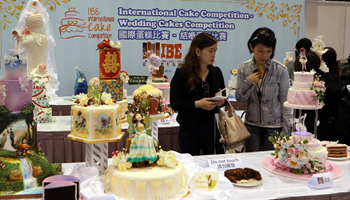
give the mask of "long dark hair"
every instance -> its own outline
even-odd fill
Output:
[[[312,43],[310,39],[307,38],[303,38],[301,39],[296,43],[295,48],[296,48],[295,53],[295,57],[297,57],[299,55],[301,47],[302,48],[304,48],[306,52],[307,51],[310,51],[312,46]]]
[[[265,45],[265,46],[273,48],[272,49],[272,53],[270,57],[271,58],[275,57],[274,56],[276,44],[277,41],[276,40],[274,32],[270,29],[266,27],[261,27],[257,29],[253,32],[253,33],[248,41],[248,44],[247,44],[249,52],[251,53],[253,52],[250,47],[250,44],[253,49],[256,45],[261,44]]]
[[[337,75],[338,77],[339,75],[339,65],[337,59],[337,54],[335,50],[331,47],[326,47],[323,49],[328,49],[327,52],[322,55],[322,58],[323,60],[326,64],[329,69],[329,72]]]
[[[306,66],[306,71],[311,71],[313,68],[317,73],[320,69],[319,70],[321,63],[321,62],[320,58],[318,54],[312,51],[306,51],[305,54],[307,59]],[[300,55],[295,59],[294,66],[294,70],[297,71],[302,71],[302,65],[300,61],[299,62]]]
[[[190,91],[194,89],[196,85],[200,83],[199,79],[201,71],[199,60],[197,57],[196,52],[196,48],[199,48],[201,51],[204,48],[212,46],[218,42],[217,39],[208,33],[203,32],[203,33],[198,34],[192,41],[189,49],[187,54],[184,59],[184,62],[179,66],[182,68],[188,73],[190,77],[189,76],[188,84],[190,88]]]

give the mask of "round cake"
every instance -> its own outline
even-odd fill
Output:
[[[189,190],[187,183],[187,174],[185,169],[181,163],[178,163],[174,168],[158,166],[153,167],[141,168],[132,168],[125,171],[121,171],[116,167],[112,165],[107,170],[105,177],[105,192],[116,194],[115,195],[120,198],[125,198],[133,200],[165,200],[172,199],[183,196],[187,194]]]
[[[313,85],[314,79],[314,73],[312,72],[294,72],[294,76],[293,87],[289,89],[286,102],[284,102],[284,106],[291,108],[300,109],[318,109],[322,108],[323,105],[315,98],[315,91],[311,89]]]

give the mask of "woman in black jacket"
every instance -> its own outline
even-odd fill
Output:
[[[221,70],[213,65],[217,48],[217,41],[214,37],[207,33],[199,33],[193,40],[184,61],[176,71],[171,82],[170,97],[170,103],[172,108],[178,112],[177,120],[180,124],[179,139],[181,153],[189,153],[192,155],[209,154],[213,154],[216,146],[216,153],[224,153],[218,142],[219,138],[219,133],[214,138],[214,134],[218,133],[214,125],[214,118],[215,114],[218,110],[218,106],[223,106],[226,100],[211,100],[215,93],[225,88],[224,79]]]

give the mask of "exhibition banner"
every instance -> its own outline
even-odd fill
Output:
[[[275,32],[277,39],[277,45],[275,59],[282,63],[286,52],[294,51],[293,47],[299,38],[304,37],[304,16],[305,4],[304,0],[286,0],[282,1],[258,0],[235,1],[231,0],[147,0],[40,0],[49,13],[50,21],[56,43],[54,50],[57,71],[60,84],[57,94],[61,96],[72,96],[75,79],[74,67],[78,66],[85,74],[88,79],[99,76],[99,63],[97,44],[104,39],[118,40],[122,43],[121,56],[121,70],[127,71],[130,76],[148,76],[147,57],[152,53],[159,55],[164,66],[164,73],[171,80],[176,69],[186,54],[192,39],[199,33],[207,32],[213,35],[219,42],[214,65],[220,67],[224,75],[226,85],[230,77],[230,71],[237,68],[243,62],[252,58],[247,47],[247,42],[253,31],[262,26],[268,27]],[[10,43],[12,30],[16,27],[19,16],[27,1],[21,0],[0,0],[0,21],[2,25],[2,58],[6,52],[15,47],[15,42]],[[124,85],[131,92],[140,85]]]

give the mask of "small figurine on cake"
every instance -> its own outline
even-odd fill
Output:
[[[127,141],[127,145],[126,152],[128,154],[127,161],[133,163],[137,166],[145,167],[153,163],[159,159],[156,153],[158,150],[157,144],[151,136],[146,133],[150,131],[149,125],[145,124],[149,122],[149,116],[144,117],[141,113],[136,113],[132,115],[132,122],[128,114],[129,129],[127,130],[132,130],[130,134],[134,132],[136,133],[130,137]]]
[[[77,95],[81,93],[87,94],[88,86],[86,77],[84,73],[76,66],[75,69],[76,78],[75,83],[74,91],[74,95]]]
[[[101,99],[99,87],[100,85],[100,81],[99,79],[95,77],[96,78],[92,78],[89,83],[88,90],[88,97],[92,99],[93,104],[97,106],[100,105],[100,97]]]

